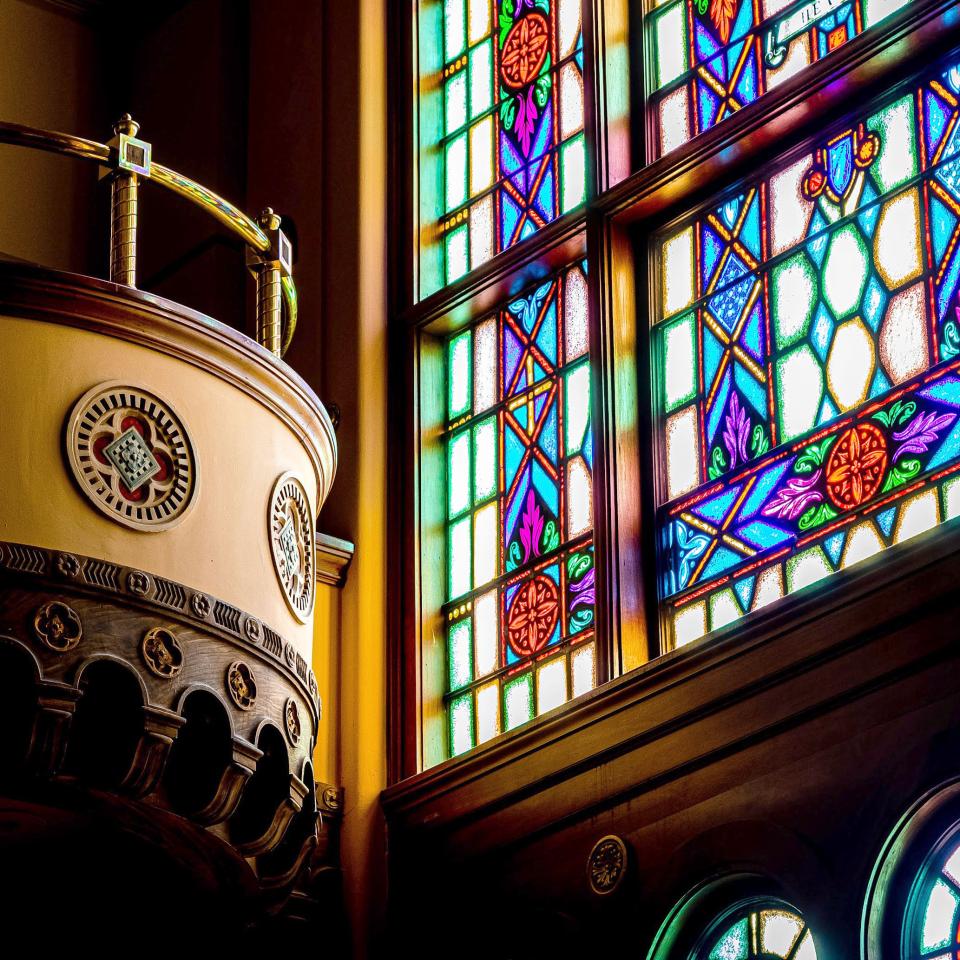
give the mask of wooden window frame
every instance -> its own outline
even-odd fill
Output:
[[[655,280],[648,255],[649,237],[670,221],[817,133],[825,117],[839,117],[960,44],[960,9],[955,0],[917,0],[744,109],[652,163],[643,164],[655,129],[642,97],[645,51],[644,15],[637,0],[586,0],[583,20],[588,202],[422,301],[416,299],[417,122],[419,80],[416,49],[418,0],[392,5],[391,141],[392,153],[390,384],[390,561],[387,579],[389,616],[389,761],[390,797],[431,796],[485,776],[494,792],[497,774],[508,761],[536,765],[536,778],[559,777],[569,749],[535,760],[534,745],[569,742],[572,731],[588,729],[597,713],[642,700],[678,669],[688,670],[728,646],[706,643],[661,659],[654,535],[653,435],[649,361],[649,322]],[[421,437],[424,337],[448,334],[500,305],[521,282],[531,282],[587,255],[593,411],[595,443],[594,507],[597,583],[596,635],[602,672],[597,690],[439,766],[429,747],[437,717],[423,706],[431,658],[446,662],[445,636],[425,637],[420,498],[423,447]],[[787,597],[771,611],[757,614],[735,627],[747,647],[783,633],[783,623],[815,609],[816,597]],[[824,591],[836,606],[837,589],[850,603],[874,589],[870,577],[848,577]],[[754,670],[769,670],[769,663],[758,660]]]

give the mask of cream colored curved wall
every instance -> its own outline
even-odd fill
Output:
[[[292,642],[309,663],[311,657],[312,623],[302,624],[290,612],[274,570],[268,533],[268,505],[275,481],[285,470],[294,472],[308,492],[314,514],[317,507],[314,467],[299,440],[274,414],[250,396],[211,373],[151,349],[78,328],[0,316],[0,539],[71,551],[146,570],[200,589],[257,617]],[[102,515],[76,486],[63,452],[64,423],[78,398],[97,383],[117,380],[148,390],[173,406],[190,437],[199,469],[199,487],[193,505],[180,523],[166,531],[140,532],[128,529]]]

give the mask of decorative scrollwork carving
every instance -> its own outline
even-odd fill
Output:
[[[43,605],[36,611],[33,622],[35,636],[46,646],[59,653],[67,652],[77,646],[82,638],[82,624],[79,616],[70,606],[60,601],[50,601]]]
[[[300,742],[302,734],[302,726],[298,704],[293,698],[287,698],[284,711],[284,727],[288,738],[292,746],[296,747]]]
[[[227,689],[235,704],[242,710],[251,710],[255,704],[257,695],[257,685],[252,670],[245,662],[237,660],[230,664],[227,673]]]
[[[607,895],[612,893],[621,885],[627,870],[628,858],[626,845],[622,839],[615,835],[609,835],[600,839],[593,847],[588,858],[587,867],[588,881],[593,892],[599,895]]]
[[[141,642],[140,649],[141,655],[148,668],[156,675],[164,679],[170,679],[178,675],[182,670],[184,659],[183,650],[177,638],[170,630],[160,627],[154,627],[146,632]]]

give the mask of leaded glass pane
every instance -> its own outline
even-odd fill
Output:
[[[817,956],[812,934],[803,919],[791,909],[772,902],[769,906],[748,906],[734,910],[717,923],[715,931],[707,937],[694,952],[690,960],[782,960],[816,960]]]
[[[655,144],[658,156],[667,153],[747,106],[870,27],[906,6],[911,0],[693,0],[660,0],[650,3],[648,37],[652,68],[650,105],[658,132]]]
[[[660,263],[657,312],[652,330],[660,464],[658,527],[661,595],[669,645],[681,645],[956,516],[960,451],[960,247],[960,69],[952,65],[783,162],[655,238],[654,253]]]
[[[598,678],[594,638],[593,451],[584,264],[576,264],[509,301],[503,308],[447,341],[448,406],[446,424],[448,587],[446,607],[451,753],[457,754],[593,688]]]
[[[580,0],[425,0],[421,1],[421,61],[427,74],[421,77],[422,211],[427,220],[423,243],[440,245],[442,262],[425,283],[434,288],[453,281],[583,202],[586,189],[586,154],[584,138],[583,49]],[[426,119],[438,90],[437,120],[431,125]]]

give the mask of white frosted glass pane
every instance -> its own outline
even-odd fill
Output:
[[[566,139],[579,131],[583,126],[584,105],[583,100],[583,79],[577,66],[572,60],[561,69],[559,81],[560,87],[560,117],[561,139]]]
[[[446,154],[446,193],[447,209],[451,210],[462,204],[466,199],[467,145],[467,137],[465,133],[460,135],[447,145]]]
[[[812,163],[811,158],[807,156],[770,178],[769,184],[771,237],[771,254],[776,255],[785,252],[803,239],[807,232],[814,206],[802,196],[802,182]]]
[[[465,411],[469,402],[471,381],[470,358],[470,339],[469,334],[462,334],[452,341],[449,348],[450,406],[448,413],[449,418],[455,418]]]
[[[455,756],[465,752],[473,747],[473,719],[471,707],[471,697],[469,694],[452,702],[450,710],[452,735],[452,752]]]
[[[659,16],[656,21],[656,35],[657,87],[661,87],[680,76],[687,68],[685,16],[685,3],[677,3]]]
[[[938,503],[936,491],[931,489],[910,498],[901,506],[894,532],[894,543],[900,543],[935,527],[939,523],[938,508]]]
[[[808,35],[804,34],[790,42],[783,62],[777,69],[769,69],[767,73],[767,90],[773,89],[803,71],[811,62],[810,42]]]
[[[960,885],[960,846],[951,853],[943,868],[943,873],[956,883]]]
[[[836,330],[828,359],[827,370],[827,380],[830,391],[839,409],[845,411],[857,406],[867,398],[875,369],[874,343],[870,332],[861,319],[845,322]]]
[[[450,517],[456,516],[468,507],[471,499],[470,484],[470,453],[469,432],[464,432],[451,439],[449,449],[449,491],[448,504]]]
[[[758,576],[751,610],[757,610],[781,598],[784,594],[782,571],[779,564],[762,571]]]
[[[584,363],[566,374],[565,381],[566,411],[566,451],[568,455],[579,451],[583,444],[590,417],[590,369],[588,364]]]
[[[468,232],[466,227],[461,227],[448,234],[446,238],[447,281],[452,282],[468,272]]]
[[[561,146],[561,178],[562,186],[561,213],[565,213],[582,203],[586,194],[586,179],[585,150],[583,134]]]
[[[761,916],[760,931],[761,950],[785,959],[789,954],[802,928],[802,922],[794,915],[781,911],[762,911]]]
[[[471,250],[471,268],[475,268],[493,257],[494,232],[493,227],[493,197],[489,195],[471,207],[470,216]]]
[[[673,618],[674,646],[678,648],[690,643],[706,634],[707,630],[706,605],[702,600],[683,607],[674,613]]]
[[[531,719],[533,711],[532,696],[532,685],[529,673],[522,678],[505,684],[504,699],[506,729],[510,729]]]
[[[780,382],[780,416],[783,440],[788,440],[806,431],[815,425],[820,406],[823,387],[823,376],[821,367],[809,346],[803,346],[777,361],[777,375]]]
[[[920,282],[895,295],[888,305],[880,333],[880,356],[885,371],[894,384],[902,382],[925,370],[929,364],[929,356],[924,283]]]
[[[470,150],[471,156],[470,179],[470,187],[471,197],[493,185],[493,118],[488,116],[472,127],[470,131]]]
[[[665,97],[659,105],[659,120],[660,151],[663,156],[691,139],[691,116],[688,85],[684,84]]]
[[[923,269],[920,230],[920,203],[918,189],[912,189],[892,199],[882,206],[874,238],[874,253],[877,269],[889,289],[894,289],[919,276]]]
[[[693,398],[696,391],[697,357],[696,331],[694,318],[692,314],[664,328],[664,395],[665,408],[668,412],[677,406]]]
[[[845,568],[876,554],[884,549],[884,544],[872,522],[864,521],[853,528],[849,533],[842,560],[841,567]]]
[[[575,267],[566,273],[565,288],[565,333],[566,361],[569,362],[585,354],[588,348],[587,305],[587,290],[586,279],[580,267]]]
[[[596,685],[595,645],[592,643],[575,649],[571,656],[572,682],[572,696],[576,697],[592,690]]]
[[[454,59],[464,50],[465,42],[464,0],[444,0],[444,45],[445,57],[447,61]]]
[[[558,7],[558,23],[559,55],[562,59],[573,53],[580,33],[581,17],[581,0],[559,0]]]
[[[540,667],[537,674],[538,713],[543,713],[566,702],[567,698],[566,681],[566,661],[564,657],[560,657]]]
[[[488,33],[490,25],[490,0],[469,0],[469,40],[471,44],[475,43]]]
[[[499,704],[499,684],[494,682],[478,688],[476,705],[477,709],[478,743],[482,743],[496,736],[500,731]]]
[[[475,500],[480,501],[493,495],[497,490],[496,431],[494,418],[489,418],[474,428],[474,474]]]
[[[582,457],[577,457],[567,463],[567,504],[568,524],[567,535],[572,538],[592,528],[592,502],[590,473]]]
[[[743,616],[732,590],[723,590],[713,595],[709,600],[710,623],[710,629],[715,630],[735,621]]]
[[[951,519],[960,515],[960,478],[955,477],[944,482],[943,489],[944,513],[944,519]]]
[[[475,601],[473,611],[476,674],[479,678],[490,673],[498,667],[497,622],[497,591],[493,590],[483,595]]]
[[[467,119],[467,79],[466,72],[461,70],[446,82],[444,94],[445,98],[446,122],[446,133],[452,133],[464,125]]]
[[[471,589],[471,518],[467,516],[451,525],[449,534],[450,540],[450,595],[453,599],[466,593]]]
[[[866,0],[864,18],[866,27],[872,26],[903,7],[911,0]]]
[[[450,661],[450,689],[454,690],[467,684],[472,680],[471,670],[472,640],[469,621],[460,621],[451,627],[449,633]]]
[[[786,562],[788,591],[792,593],[814,583],[827,576],[833,572],[826,555],[820,547],[813,547],[789,558]]]
[[[493,89],[492,80],[492,42],[487,41],[472,51],[470,55],[469,67],[470,73],[470,118],[476,118],[488,109],[492,104]]]
[[[914,128],[915,119],[913,115],[914,98],[909,95],[881,112],[881,118],[876,125],[880,134],[881,142],[881,149],[871,171],[886,191],[903,183],[915,174],[917,162]]]
[[[695,298],[694,247],[693,227],[689,227],[664,241],[662,252],[663,306],[664,316],[669,316],[689,305]]]
[[[497,503],[493,502],[477,511],[474,520],[474,587],[478,587],[490,581],[496,576],[498,555],[497,550]]]
[[[479,324],[474,331],[474,396],[473,411],[476,415],[493,406],[496,401],[496,364],[497,338],[496,319],[490,319]]]
[[[692,406],[668,418],[666,426],[667,490],[668,499],[672,499],[696,487],[699,482],[700,472],[698,437],[698,419],[696,407]]]
[[[923,950],[926,951],[950,945],[952,941],[953,925],[958,902],[957,896],[943,880],[938,879],[935,883],[926,906],[921,937]]]
[[[804,935],[798,948],[794,955],[793,960],[817,960],[817,955],[812,935],[809,929]]]

